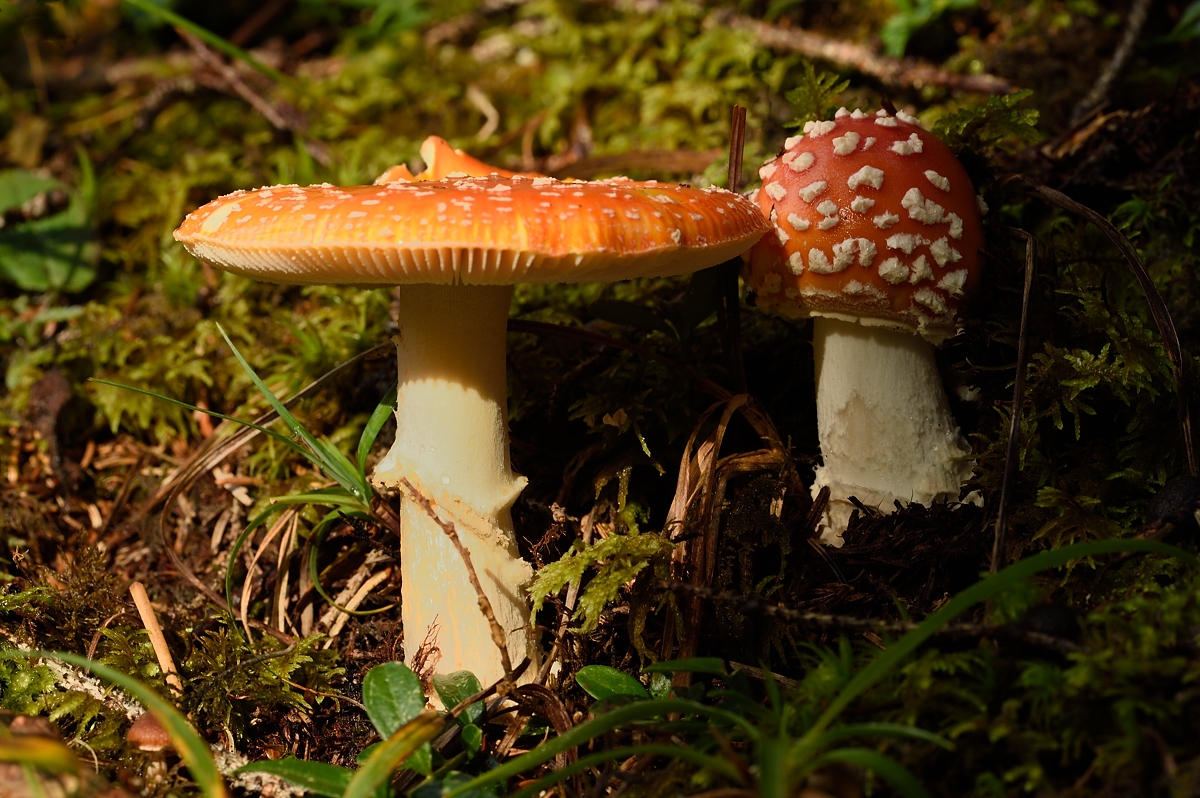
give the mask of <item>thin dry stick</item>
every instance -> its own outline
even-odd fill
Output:
[[[729,591],[717,591],[676,580],[659,582],[663,588],[676,592],[683,592],[719,603],[739,605],[743,613],[752,613],[835,632],[865,632],[901,634],[911,631],[919,626],[920,622],[846,616],[798,610],[763,600],[759,597],[739,595]],[[1084,647],[1068,639],[1011,625],[1002,626],[974,623],[952,623],[941,627],[936,634],[940,637],[983,637],[1017,639],[1045,648],[1066,652],[1080,651]]]
[[[1094,210],[1076,201],[1059,191],[1043,185],[1035,185],[1033,190],[1046,199],[1064,209],[1082,216],[1100,228],[1122,253],[1144,293],[1153,320],[1163,341],[1164,349],[1173,367],[1177,388],[1179,421],[1184,450],[1191,476],[1200,476],[1192,431],[1187,364],[1184,359],[1179,336],[1164,299],[1146,270],[1136,250],[1126,237],[1106,218]]]
[[[862,45],[829,38],[802,29],[777,27],[755,19],[725,12],[713,14],[720,23],[752,32],[763,45],[772,49],[796,52],[810,59],[817,59],[852,68],[866,75],[870,75],[889,85],[920,88],[927,85],[945,86],[950,89],[1000,95],[1011,93],[1016,87],[1003,78],[990,74],[962,75],[949,72],[929,63],[910,58],[895,58],[879,54]]]
[[[1012,232],[1026,241],[1025,270],[1015,375],[1013,386],[1013,397],[1006,452],[1005,466],[994,534],[994,542],[990,570],[994,574],[1003,566],[1008,518],[1008,504],[1017,468],[1026,368],[1028,327],[1032,287],[1036,264],[1036,245],[1032,236],[1025,230],[1013,228]]]
[[[355,611],[370,594],[372,590],[391,576],[391,568],[387,568],[369,578],[344,605],[344,610]],[[330,629],[327,640],[322,648],[329,649],[334,641],[350,617],[350,613],[339,609],[339,614]]]
[[[400,483],[405,491],[407,499],[415,502],[446,534],[462,558],[470,581],[476,593],[479,607],[488,622],[493,642],[499,651],[505,676],[497,690],[500,695],[507,695],[513,688],[513,670],[504,631],[496,619],[490,601],[484,592],[473,565],[470,553],[460,539],[453,523],[442,519],[437,513],[432,500],[422,493],[407,478],[401,478]]]
[[[738,257],[718,266],[724,285],[724,302],[725,342],[731,375],[735,393],[746,393],[747,387],[740,336],[740,306],[739,273],[743,261]],[[746,109],[739,105],[734,105],[732,113],[728,176],[727,184],[730,191],[738,192],[741,182],[743,153],[745,137]]]
[[[179,678],[162,630],[144,586],[141,582],[135,581],[128,588],[146,630],[167,685],[177,691],[182,692],[182,683]]]
[[[1112,58],[1088,93],[1073,109],[1071,123],[1076,124],[1104,102],[1113,83],[1124,69],[1134,51],[1138,39],[1147,20],[1152,0],[1134,0],[1127,20],[1124,34]]]

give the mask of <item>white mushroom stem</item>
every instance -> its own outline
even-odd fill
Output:
[[[975,465],[950,410],[936,365],[932,346],[918,335],[818,316],[814,320],[814,349],[819,439],[823,463],[817,470],[813,496],[826,486],[832,491],[823,521],[822,542],[840,547],[853,506],[848,500],[851,496],[883,513],[894,512],[896,501],[926,505],[939,500],[956,500]]]
[[[395,489],[404,477],[435,502],[455,526],[507,640],[509,655],[514,666],[533,651],[528,642],[529,607],[523,589],[533,570],[519,555],[509,511],[527,481],[511,472],[507,424],[505,330],[513,286],[412,285],[399,287],[397,430],[394,446],[377,465],[373,479],[379,486]],[[461,556],[442,529],[414,502],[401,500],[402,605],[405,657],[410,660],[431,627],[436,625],[437,673],[469,669],[486,685],[503,676],[502,663]]]

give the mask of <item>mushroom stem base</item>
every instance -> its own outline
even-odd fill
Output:
[[[527,481],[513,474],[509,463],[505,366],[505,332],[512,286],[410,285],[397,288],[399,334],[396,338],[398,356],[397,435],[393,447],[377,465],[373,479],[381,488],[396,489],[405,478],[433,502],[444,519],[452,521],[507,640],[509,656],[514,666],[537,651],[528,641],[529,606],[523,590],[533,571],[518,553],[509,510]],[[441,527],[415,501],[401,501],[401,567],[405,657],[410,661],[428,635],[441,654],[434,660],[436,673],[470,670],[486,685],[503,676],[502,663],[461,556]]]
[[[832,492],[823,520],[822,542],[839,547],[854,506],[848,501],[851,496],[885,514],[894,511],[896,502],[923,504],[958,499],[962,485],[970,478],[974,464],[949,407],[934,358],[933,347],[917,335],[820,317],[814,318],[814,354],[816,374],[818,429],[823,464],[817,469],[813,497],[826,485]]]

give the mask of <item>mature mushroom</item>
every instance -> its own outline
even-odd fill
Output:
[[[742,253],[771,228],[753,204],[727,191],[618,179],[589,183],[563,183],[552,179],[491,176],[347,188],[282,186],[226,195],[191,213],[175,235],[193,255],[227,270],[274,282],[396,285],[399,305],[397,428],[395,444],[375,468],[375,483],[390,489],[407,479],[453,517],[501,626],[514,662],[537,652],[527,639],[529,606],[521,590],[532,569],[518,554],[509,509],[527,481],[511,472],[508,449],[505,365],[506,320],[514,283],[604,281],[687,273],[717,264]],[[501,664],[460,557],[443,532],[414,501],[402,502],[402,596],[406,655],[411,656],[431,626],[439,624],[440,671],[471,669],[484,683],[502,676]]]
[[[768,160],[758,171],[764,183],[755,200],[775,225],[775,234],[764,237],[749,255],[746,277],[760,307],[791,317],[813,316],[818,428],[823,465],[817,469],[814,496],[826,485],[831,490],[821,540],[839,546],[853,507],[850,496],[887,514],[898,501],[927,505],[938,500],[956,500],[974,465],[951,413],[934,360],[933,345],[956,333],[956,315],[979,281],[981,234],[980,205],[966,172],[948,148],[908,115],[841,110],[833,121],[809,122],[801,135],[787,139],[782,155]]]

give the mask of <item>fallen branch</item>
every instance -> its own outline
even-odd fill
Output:
[[[927,86],[941,86],[954,90],[1000,95],[1012,93],[1017,87],[1002,77],[990,74],[964,75],[953,73],[929,63],[910,58],[895,58],[878,54],[866,46],[830,38],[802,29],[778,27],[755,19],[725,12],[715,12],[710,19],[716,24],[751,31],[765,47],[799,53],[809,59],[826,61],[841,67],[848,67],[878,79],[886,85],[920,88]]]

